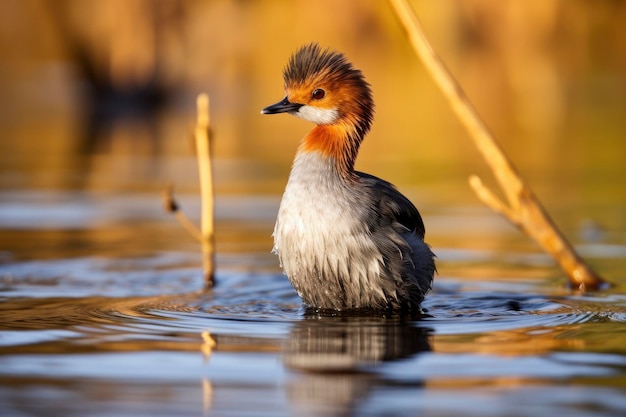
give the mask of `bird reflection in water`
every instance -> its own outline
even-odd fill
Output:
[[[300,372],[294,374],[286,388],[287,397],[297,414],[326,415],[350,415],[361,401],[367,397],[372,387],[380,383],[380,377],[376,373],[376,368],[387,362],[407,358],[422,352],[427,352],[431,350],[429,338],[432,331],[411,320],[377,317],[324,317],[309,315],[304,319],[296,323],[291,330],[283,346],[283,361],[286,367]]]

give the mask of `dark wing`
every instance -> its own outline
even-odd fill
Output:
[[[425,227],[423,221],[419,212],[412,202],[399,192],[393,184],[372,175],[360,172],[355,172],[359,179],[360,183],[372,192],[368,193],[370,196],[374,195],[377,197],[372,203],[375,209],[380,215],[378,221],[384,221],[384,219],[395,219],[395,221],[410,231],[414,231],[423,240],[425,233]]]

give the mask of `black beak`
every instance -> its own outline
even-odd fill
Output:
[[[284,99],[279,102],[272,105],[266,107],[262,109],[261,114],[272,114],[283,113],[288,112],[286,113],[297,112],[303,104],[294,103],[290,102],[286,96]]]

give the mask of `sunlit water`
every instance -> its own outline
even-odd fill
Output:
[[[532,249],[517,250],[515,241],[500,249],[437,247],[440,271],[435,288],[424,304],[427,313],[422,318],[321,316],[303,311],[300,301],[266,249],[264,237],[271,232],[271,218],[276,201],[252,198],[253,216],[232,211],[242,200],[218,200],[219,247],[217,285],[212,291],[202,290],[199,254],[171,218],[159,213],[158,196],[128,197],[66,195],[51,202],[45,193],[6,193],[0,217],[7,247],[0,270],[0,402],[3,416],[279,416],[283,415],[358,416],[388,415],[521,416],[617,416],[626,414],[626,295],[620,285],[604,292],[582,295],[566,290],[562,276],[546,257]],[[594,244],[582,248],[594,264],[608,267],[614,276],[624,276],[624,244]],[[431,215],[435,235],[456,219],[456,213]],[[240,226],[219,226],[230,216],[242,217]],[[465,214],[477,222],[489,212],[476,211]],[[251,238],[247,245],[238,243],[243,228]],[[84,229],[101,224],[93,235]],[[141,247],[144,253],[129,251],[130,246]],[[171,243],[164,236],[180,236]]]

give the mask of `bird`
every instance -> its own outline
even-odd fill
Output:
[[[374,113],[374,102],[370,86],[360,70],[355,68],[342,53],[311,43],[299,48],[289,59],[283,71],[285,97],[281,101],[260,110],[262,114],[286,113],[316,124],[300,142],[280,204],[273,233],[274,243],[273,252],[278,255],[279,263],[306,307],[321,312],[390,312],[421,313],[421,302],[431,289],[436,270],[434,253],[424,241],[425,227],[419,211],[393,184],[375,176],[356,171],[354,165],[361,143],[371,127]]]

